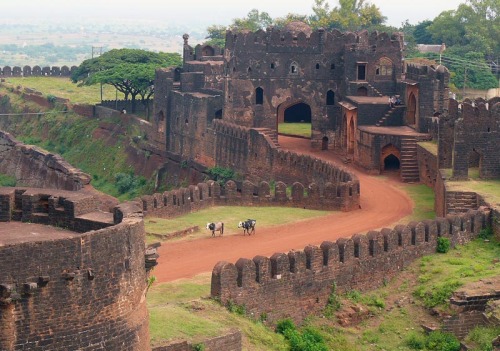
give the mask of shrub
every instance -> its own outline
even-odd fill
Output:
[[[451,243],[449,238],[442,237],[438,237],[437,242],[437,252],[440,253],[446,253],[449,251]]]
[[[244,305],[239,305],[234,303],[233,301],[229,300],[227,306],[228,311],[232,313],[235,313],[242,316],[246,314],[246,309]]]
[[[422,335],[414,332],[413,332],[408,335],[408,336],[405,342],[406,345],[411,349],[416,350],[420,350],[424,349],[425,345],[425,336]]]
[[[8,175],[2,174],[0,172],[0,186],[5,186],[12,187],[16,186],[16,178]]]
[[[287,330],[295,330],[296,328],[292,320],[290,319],[284,319],[279,321],[278,321],[275,329],[276,333],[278,333],[284,335]]]
[[[223,185],[228,181],[235,178],[236,174],[234,170],[227,168],[219,167],[218,166],[207,169],[207,172],[211,179],[212,179],[221,185]]]
[[[337,294],[336,293],[336,283],[333,283],[332,287],[331,292],[328,298],[327,306],[325,307],[324,314],[327,317],[332,317],[334,312],[339,310],[341,306],[341,303],[339,298]]]
[[[478,238],[483,239],[489,239],[493,236],[493,232],[492,227],[488,227],[481,230],[478,236]]]
[[[47,101],[50,103],[55,103],[56,99],[57,99],[56,96],[52,95],[53,94],[48,94],[47,97]]]
[[[426,346],[428,350],[445,351],[460,351],[461,347],[459,340],[455,336],[451,334],[445,333],[438,331],[433,331],[427,336],[426,341]]]
[[[204,351],[205,349],[205,345],[202,343],[197,343],[199,344],[195,344],[192,346],[193,350],[194,351]]]

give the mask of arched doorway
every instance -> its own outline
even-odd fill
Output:
[[[359,87],[357,90],[357,96],[368,96],[368,91],[366,87]]]
[[[328,150],[328,141],[329,141],[328,137],[324,136],[322,139],[322,145],[321,149],[324,150]]]
[[[409,96],[407,106],[407,117],[406,119],[407,125],[414,126],[416,123],[416,98],[415,96],[412,92]]]
[[[396,171],[400,169],[400,162],[398,158],[395,155],[391,154],[384,159],[384,171]]]
[[[163,111],[160,111],[157,115],[157,129],[158,133],[164,133],[165,131],[165,126],[166,128],[165,121],[165,117]]]
[[[277,127],[278,133],[306,137],[310,138],[311,134],[311,129],[312,113],[309,105],[301,101],[298,101],[293,103],[283,103],[278,107],[277,120]]]
[[[355,142],[355,131],[354,118],[351,118],[348,129],[348,136],[347,141],[348,139],[348,153],[354,154]]]
[[[400,169],[400,151],[397,147],[392,144],[388,144],[382,148],[380,158],[380,167],[381,171],[394,172],[398,172]]]

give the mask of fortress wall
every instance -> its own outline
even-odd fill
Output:
[[[17,66],[5,66],[0,68],[0,77],[19,77],[40,76],[63,77],[70,77],[72,73],[78,66],[70,66],[72,67],[64,66],[60,67],[58,66],[54,66],[50,67],[46,66],[42,67],[38,66],[25,66],[21,67]]]
[[[438,156],[420,145],[417,144],[417,157],[419,172],[420,181],[435,190],[436,181],[438,174]]]
[[[0,173],[10,175],[15,177],[19,186],[47,188],[55,188],[69,190],[78,190],[90,183],[90,176],[73,167],[58,155],[51,154],[34,146],[26,145],[19,142],[8,133],[0,131]]]
[[[376,288],[401,271],[417,258],[435,252],[439,235],[450,238],[453,245],[462,244],[471,240],[486,226],[489,213],[480,211],[470,211],[466,214],[421,222],[413,222],[407,225],[399,225],[392,229],[385,228],[380,231],[371,231],[365,235],[356,234],[350,239],[343,238],[333,242],[325,241],[319,247],[310,245],[299,251],[291,251],[287,253],[277,253],[270,257],[257,256],[252,259],[241,258],[236,263],[220,262],[214,267],[212,274],[211,295],[225,304],[230,302],[245,306],[247,313],[257,317],[265,313],[271,323],[287,317],[299,322],[309,315],[322,310],[327,304],[334,283],[336,287],[336,293],[342,293],[352,289],[364,291]]]
[[[18,244],[8,244],[0,247],[0,320],[2,327],[0,333],[0,349],[6,351],[31,350],[35,351],[50,350],[58,351],[73,350],[119,350],[142,351],[150,350],[148,323],[148,315],[145,302],[146,280],[144,237],[145,233],[140,209],[132,204],[123,204],[115,210],[121,223],[106,223],[106,228],[79,234],[75,232],[74,237],[44,241],[31,241]],[[54,190],[51,201],[59,197],[69,197],[63,204],[65,211],[76,210],[75,214],[89,206],[86,196],[77,193],[61,192]],[[18,190],[4,188],[0,197],[2,219],[6,210],[5,203],[17,202],[13,193]],[[27,197],[22,196],[23,211],[28,211]],[[49,211],[48,217],[63,215],[52,212],[63,210],[55,208]],[[37,189],[40,195],[47,194],[47,189]],[[36,191],[32,190],[31,199],[36,195]],[[58,222],[58,219],[50,219],[50,223]],[[34,207],[39,202],[35,201],[30,203]],[[27,217],[23,214],[23,222]]]

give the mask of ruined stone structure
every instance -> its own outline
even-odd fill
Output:
[[[41,76],[64,77],[70,77],[72,73],[78,67],[74,66],[69,67],[67,66],[61,66],[63,67],[55,66],[50,67],[48,66],[41,67],[39,66],[34,66],[32,67],[27,65],[22,67],[16,66],[13,67],[9,66],[0,67],[0,77],[20,77]]]
[[[453,168],[453,179],[467,179],[469,167],[479,167],[479,177],[486,179],[500,178],[500,150],[497,145],[500,140],[500,98],[496,97],[487,101],[478,98],[474,101],[466,100],[461,104],[454,100],[450,100],[449,109],[446,114],[440,116],[435,123],[438,131],[439,163],[439,168]]]
[[[235,33],[227,31],[225,50],[201,45],[193,48],[188,44],[189,35],[184,36],[184,67],[157,70],[155,84],[155,121],[158,131],[165,132],[165,148],[189,160],[197,160],[205,164],[232,167],[247,176],[250,170],[272,162],[267,159],[257,162],[251,157],[260,153],[254,151],[256,142],[251,133],[265,135],[270,146],[279,147],[276,137],[279,122],[311,122],[311,142],[313,146],[324,149],[335,148],[342,150],[357,164],[377,173],[390,168],[401,169],[401,178],[405,181],[419,181],[419,174],[416,159],[416,142],[431,138],[427,133],[431,118],[447,109],[449,73],[443,66],[435,67],[407,66],[403,64],[404,39],[401,33],[390,34],[374,32],[346,33],[322,30],[312,31],[306,24],[294,22],[283,29],[270,28],[266,31]],[[389,106],[389,96],[400,95],[401,105]],[[254,177],[253,181],[270,180]],[[241,128],[235,134],[233,125]]]
[[[0,188],[0,289],[0,349],[6,351],[29,350],[134,350],[150,350],[147,311],[145,301],[147,282],[146,266],[151,267],[155,262],[145,262],[144,231],[141,210],[135,203],[125,203],[115,208],[113,213],[104,213],[97,210],[97,200],[91,195],[84,192],[26,188]]]
[[[334,242],[324,242],[319,246],[307,246],[304,250],[285,253],[277,253],[270,257],[257,256],[252,259],[241,258],[236,263],[220,262],[213,269],[212,276],[211,295],[224,303],[230,302],[245,306],[247,312],[257,316],[265,313],[270,322],[289,317],[299,322],[312,313],[321,311],[326,305],[334,283],[337,292],[341,293],[353,289],[365,291],[382,285],[384,281],[393,277],[410,264],[414,259],[436,252],[437,238],[441,236],[449,238],[453,245],[465,243],[475,237],[481,229],[489,225],[489,211],[470,211],[466,214],[458,215],[405,225],[399,225],[392,229],[383,229],[379,231],[372,231],[365,235],[358,234],[349,239],[342,238]]]
[[[0,173],[10,175],[16,178],[16,182],[19,186],[62,189],[67,190],[80,190],[86,185],[90,183],[90,176],[73,167],[58,155],[52,154],[34,146],[26,145],[19,142],[8,133],[0,131]]]

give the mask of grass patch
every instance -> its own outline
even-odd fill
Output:
[[[414,205],[412,214],[409,215],[398,221],[398,224],[406,224],[412,221],[421,221],[427,219],[434,219],[436,216],[434,209],[435,195],[433,189],[423,184],[406,184],[399,187],[406,192],[408,196],[412,199]]]
[[[210,287],[210,274],[203,274],[191,280],[181,280],[169,283],[154,285],[149,291],[147,297],[147,303],[150,316],[150,332],[152,345],[159,345],[174,340],[187,340],[192,343],[201,343],[204,339],[222,335],[231,329],[236,327],[242,331],[243,337],[243,349],[263,351],[268,350],[283,351],[287,350],[287,344],[282,336],[275,333],[261,323],[239,315],[235,313],[231,313],[224,307],[212,300],[208,299]]]
[[[279,133],[290,135],[299,136],[309,138],[311,137],[311,123],[279,123],[278,128],[278,133]]]
[[[9,77],[4,79],[5,81],[15,86],[20,86],[34,89],[42,93],[46,96],[51,95],[62,98],[69,99],[72,103],[87,104],[96,104],[101,102],[101,88],[99,84],[91,86],[79,86],[66,77]],[[120,100],[124,99],[123,94],[119,92],[117,97],[115,88],[109,85],[103,85],[102,89],[103,93],[103,100],[115,100],[116,97]]]
[[[224,234],[231,234],[242,233],[241,229],[237,228],[239,221],[249,218],[256,219],[257,223],[256,232],[260,226],[265,227],[274,226],[327,215],[333,213],[329,211],[310,210],[295,208],[267,207],[251,207],[253,208],[234,206],[221,206],[219,207],[214,207],[171,219],[165,219],[150,217],[145,219],[146,232],[150,233],[163,234],[174,232],[198,225],[201,230],[205,228],[206,223],[210,222],[221,221],[225,223]],[[197,233],[193,233],[190,237],[201,236],[206,236],[207,232],[203,230]]]
[[[12,187],[16,186],[16,179],[15,177],[0,173],[0,186],[5,186]]]
[[[438,146],[437,141],[426,141],[424,142],[418,142],[417,144],[424,148],[424,149],[437,156],[438,154]]]
[[[500,326],[495,327],[477,327],[472,330],[465,339],[468,345],[474,346],[473,350],[482,351],[492,351],[492,340],[496,338],[500,333]]]

